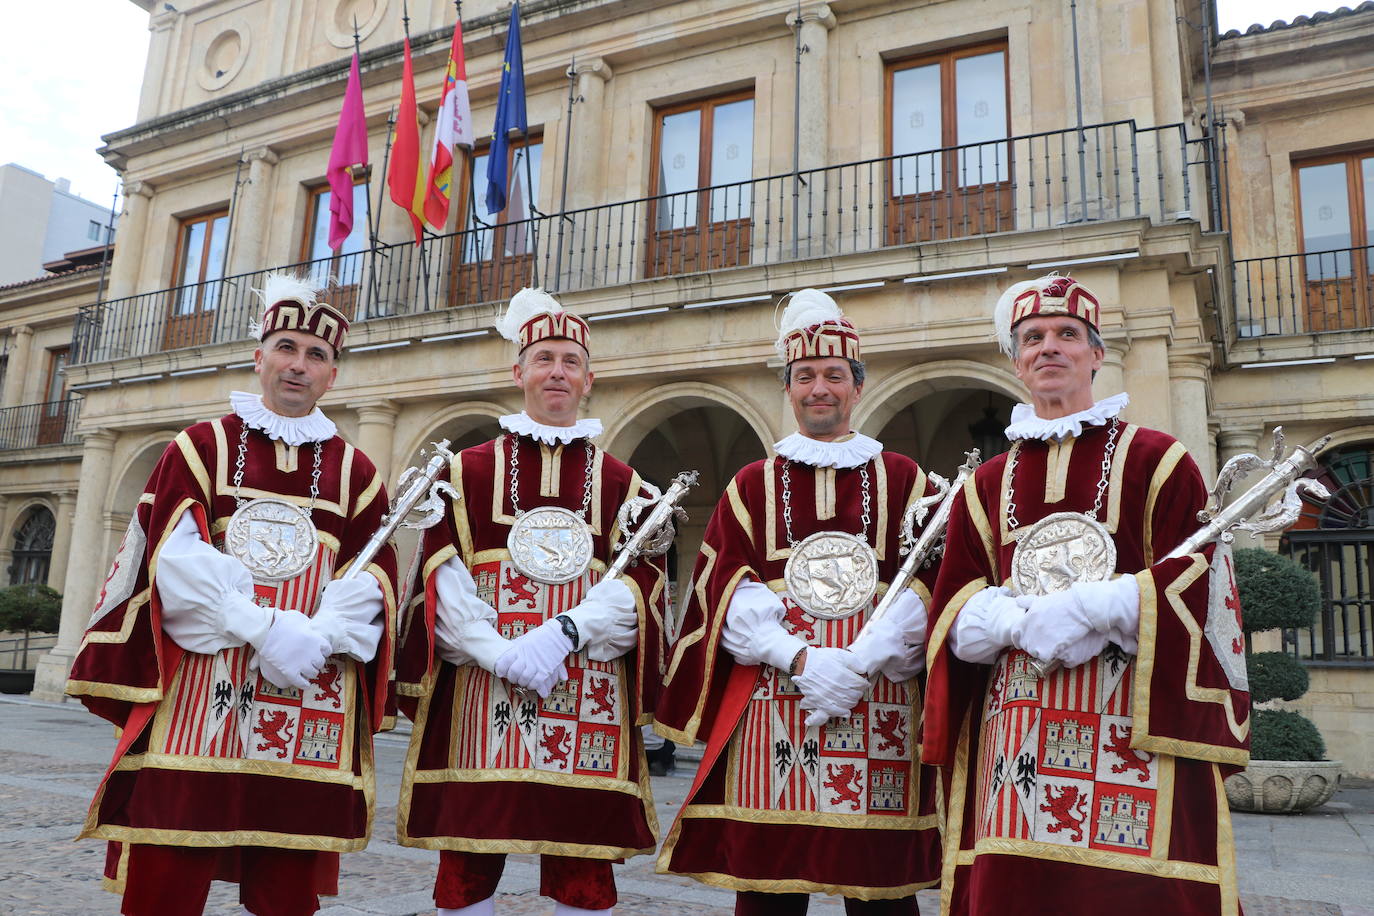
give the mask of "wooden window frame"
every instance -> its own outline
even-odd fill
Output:
[[[192,215],[178,218],[178,230],[172,274],[172,281],[169,285],[173,288],[205,282],[205,274],[213,233],[211,229],[215,220],[222,217],[227,219],[229,215],[229,208],[224,206]],[[200,223],[207,223],[207,231],[202,244],[202,256],[200,276],[185,283],[179,282],[184,267],[187,236],[192,227]],[[226,222],[226,232],[231,231]]]
[[[477,199],[477,188],[486,186],[485,174],[476,174],[473,165],[479,157],[490,155],[491,143],[489,138],[473,148],[458,150],[454,161],[454,170],[462,169],[463,179],[455,183],[459,192],[451,197],[449,217],[454,218],[454,207],[458,212],[451,244],[448,304],[454,306],[480,301],[504,300],[532,282],[535,251],[510,255],[503,254],[510,206],[509,183],[506,205],[500,212],[481,219],[490,227],[473,225],[473,201]],[[531,171],[531,179],[540,181],[540,188],[525,203],[527,208],[538,209],[538,191],[542,191],[543,154],[545,150],[543,130],[531,130],[526,136],[509,139],[507,147],[507,181],[515,177],[514,162],[517,149],[540,147],[541,161],[539,171]],[[490,257],[480,257],[480,232],[490,232]],[[477,257],[469,258],[469,246]]]
[[[1366,146],[1354,150],[1294,158],[1290,164],[1290,176],[1294,205],[1293,210],[1301,291],[1294,293],[1302,297],[1306,332],[1349,330],[1370,327],[1374,322],[1374,277],[1369,264],[1369,253],[1357,258],[1356,249],[1374,246],[1374,241],[1365,222],[1366,198],[1372,190],[1364,185],[1360,163],[1366,159],[1374,159],[1374,146]],[[1300,173],[1303,168],[1342,163],[1345,167],[1347,212],[1350,222],[1350,289],[1344,296],[1339,286],[1342,278],[1311,280],[1307,277],[1308,266],[1303,219],[1303,204]]]
[[[319,202],[323,194],[333,191],[327,182],[306,185],[305,189],[307,194],[305,213],[306,217],[301,236],[298,261],[302,263],[318,260],[311,257],[314,228],[318,215]],[[353,175],[352,185],[355,187],[369,183],[370,178],[370,166]],[[355,212],[355,222],[359,216]],[[366,214],[362,215],[366,222]]]

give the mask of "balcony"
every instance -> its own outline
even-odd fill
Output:
[[[1374,329],[1374,246],[1351,248],[1235,260],[1234,265],[1234,299],[1236,306],[1236,334],[1239,339],[1323,334]]]
[[[1182,124],[1143,128],[1128,120],[863,161],[599,206],[498,225],[485,224],[415,243],[384,245],[343,257],[284,266],[338,283],[331,299],[362,320],[503,301],[522,286],[538,284],[558,292],[604,288],[640,280],[855,254],[917,244],[1118,219],[1147,219],[1160,223],[1201,218],[1208,229],[1216,226],[1207,140],[1190,139]],[[80,310],[73,334],[73,366],[247,338],[249,323],[262,307],[250,290],[261,287],[267,270],[90,305]]]
[[[81,399],[69,398],[64,400],[24,405],[0,409],[0,452],[28,449],[42,446],[79,444],[81,440],[75,431],[80,412]]]

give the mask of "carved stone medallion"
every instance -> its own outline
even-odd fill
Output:
[[[1050,515],[1028,528],[1018,543],[1013,555],[1011,576],[1013,589],[1017,594],[1036,596],[1064,591],[1077,582],[1105,581],[1112,575],[1116,564],[1116,548],[1110,535],[1102,524],[1082,513],[1062,512]]]
[[[843,619],[871,606],[878,583],[877,554],[866,541],[854,535],[837,532],[819,532],[802,540],[793,547],[784,571],[784,578],[789,596],[814,617],[826,619]]]
[[[513,563],[524,576],[544,584],[562,584],[582,576],[589,567],[592,557],[592,534],[586,522],[574,512],[561,507],[542,507],[525,512],[518,517],[509,534],[507,544]]]
[[[241,561],[256,580],[279,581],[294,578],[309,568],[317,556],[319,541],[315,526],[305,510],[279,499],[259,498],[244,503],[232,515],[225,533],[225,552]]]

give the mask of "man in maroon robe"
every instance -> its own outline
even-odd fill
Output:
[[[907,506],[934,488],[915,462],[850,429],[850,417],[864,381],[858,334],[828,295],[803,289],[788,304],[778,345],[786,364],[785,387],[801,430],[776,444],[776,456],[748,465],[733,478],[708,525],[657,715],[659,731],[681,744],[704,738],[707,752],[681,814],[664,843],[657,868],[737,891],[736,914],[804,914],[812,892],[842,895],[849,914],[916,913],[915,891],[937,881],[940,855],[934,772],[921,764],[918,748],[920,685],[930,569],[904,589],[885,617],[865,628],[877,600],[900,566],[900,527]]]
[[[1229,552],[1211,549],[1173,559],[1165,557],[1196,529],[1206,493],[1198,468],[1176,439],[1123,421],[1124,393],[1094,402],[1090,383],[1103,358],[1098,298],[1070,277],[1051,276],[1014,286],[1002,298],[995,313],[999,339],[1031,397],[1012,412],[1011,451],[982,465],[965,486],[953,510],[933,603],[928,700],[923,738],[926,761],[949,768],[942,912],[984,914],[1235,914],[1239,909],[1230,821],[1221,778],[1247,761],[1249,733],[1247,684]]]
[[[122,894],[126,916],[195,916],[202,911],[212,879],[238,881],[244,910],[254,916],[306,916],[318,910],[318,893],[337,893],[338,853],[365,847],[375,804],[371,734],[381,726],[391,654],[390,623],[395,611],[395,556],[387,545],[356,578],[340,579],[381,522],[387,507],[386,489],[369,459],[343,440],[315,403],[333,384],[348,322],[306,282],[276,275],[268,279],[255,362],[263,394],[232,393],[232,414],[182,431],[165,450],[140,498],[74,663],[67,691],[121,729],[114,759],[93,800],[82,836],[108,839],[107,887]]]

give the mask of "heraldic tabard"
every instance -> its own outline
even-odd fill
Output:
[[[184,651],[163,632],[156,571],[159,551],[188,507],[204,538],[221,549],[238,501],[268,498],[308,511],[319,544],[303,571],[286,578],[254,581],[257,603],[313,615],[325,584],[344,570],[380,525],[388,504],[385,490],[371,462],[337,435],[321,444],[317,460],[314,445],[289,446],[252,429],[244,434],[242,419],[233,414],[181,432],[163,453],[150,478],[119,549],[73,667],[68,691],[122,730],[113,762],[94,798],[82,835],[132,843],[212,847],[260,845],[329,852],[360,850],[366,845],[373,811],[372,732],[381,726],[390,664],[395,601],[395,553],[388,545],[367,568],[382,584],[387,630],[374,660],[366,666],[343,654],[330,657],[306,690],[276,688],[259,674],[252,646],[226,649],[212,655]],[[282,521],[266,517],[254,520],[256,549],[266,550],[292,533],[276,531],[276,525],[298,526],[303,516]],[[233,483],[240,440],[246,446],[240,487]],[[310,496],[313,474],[319,474],[317,495]]]
[[[1108,906],[1114,914],[1238,912],[1229,814],[1221,779],[1248,760],[1249,726],[1243,643],[1229,549],[1212,549],[1175,559],[1163,558],[1196,529],[1206,495],[1200,473],[1179,442],[1162,433],[1113,420],[1062,440],[1021,439],[1012,453],[989,461],[967,482],[952,511],[930,636],[929,702],[924,735],[926,761],[950,767],[949,817],[942,891],[946,912],[1088,915]],[[1101,507],[1095,514],[1115,544],[1115,572],[1136,577],[1140,596],[1139,653],[1131,655],[1114,644],[1082,666],[1053,669],[1040,678],[1033,660],[1018,648],[1004,650],[990,666],[962,662],[948,649],[948,635],[962,607],[978,590],[1015,579],[1012,564],[1018,543],[1035,538],[1033,522],[1059,512],[1093,512],[1095,494]],[[1085,560],[1051,534],[1016,555],[1038,574],[1052,579]],[[1007,887],[1039,888],[1037,894],[1007,894]]]
[[[823,892],[861,899],[902,898],[938,880],[939,858],[935,771],[920,764],[917,738],[921,710],[919,677],[897,683],[874,672],[873,685],[849,716],[807,727],[800,692],[786,672],[767,665],[739,665],[720,643],[732,597],[746,576],[778,593],[786,610],[782,627],[812,646],[846,647],[854,640],[901,563],[899,531],[906,506],[935,489],[917,465],[905,456],[883,451],[858,468],[823,467],[774,457],[745,466],[728,485],[708,526],[658,712],[659,730],[679,742],[706,741],[708,749],[682,813],[665,841],[657,868],[731,889],[774,893]],[[820,531],[858,536],[877,557],[876,577],[821,551],[800,558],[813,566],[806,573],[787,563]],[[847,581],[875,578],[877,587],[852,614],[836,615],[831,593],[848,592]],[[926,601],[933,571],[925,570],[910,585]],[[789,594],[787,581],[805,584],[808,596]]]
[[[592,660],[584,647],[567,658],[568,675],[545,699],[518,689],[476,664],[453,665],[435,654],[435,571],[455,556],[466,566],[502,637],[512,640],[576,605],[605,572],[618,531],[617,512],[629,497],[646,494],[635,471],[582,438],[551,446],[525,436],[508,435],[458,453],[446,475],[460,495],[441,522],[425,533],[419,580],[403,628],[397,678],[401,708],[414,720],[419,739],[412,741],[404,772],[397,831],[403,845],[473,852],[532,852],[612,860],[654,850],[657,831],[639,727],[650,720],[662,674],[666,580],[661,559],[632,563],[622,580],[635,596],[638,615],[638,648],[610,662]],[[567,570],[567,557],[580,558]]]

